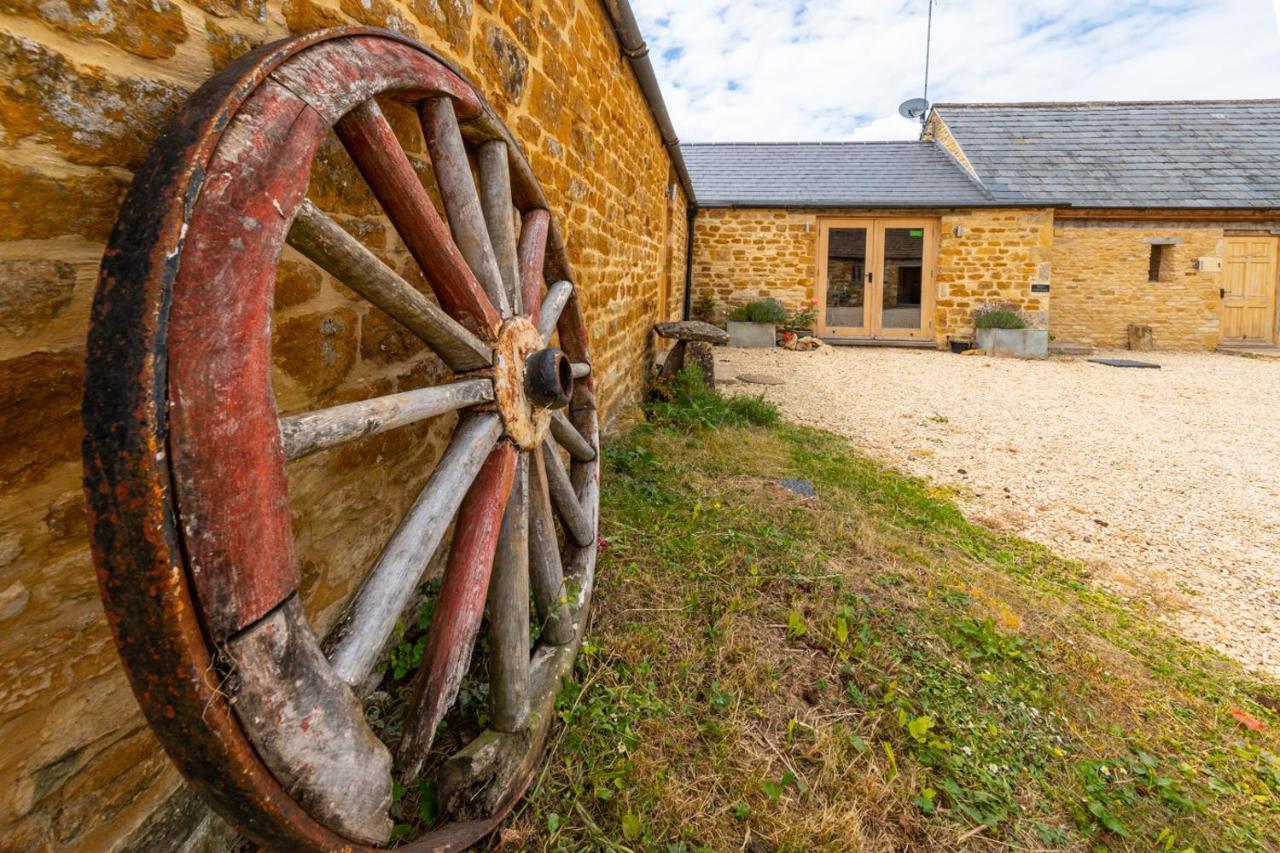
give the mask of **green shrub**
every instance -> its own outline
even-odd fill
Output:
[[[981,306],[974,311],[974,319],[975,327],[979,329],[1010,329],[1015,330],[1029,328],[1026,318],[1014,305],[989,303]]]
[[[680,430],[693,430],[723,426],[772,426],[780,420],[779,409],[761,395],[727,397],[705,384],[700,367],[694,363],[684,367],[676,376],[657,380],[652,387],[644,408],[646,416],[651,423]]]
[[[718,301],[714,295],[705,293],[698,296],[692,305],[690,314],[692,319],[715,324],[719,309]]]
[[[765,299],[747,303],[736,307],[729,313],[729,319],[734,321],[773,324],[781,324],[787,322],[790,316],[786,309],[775,299]]]

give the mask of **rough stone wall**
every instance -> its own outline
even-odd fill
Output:
[[[564,230],[594,344],[596,372],[606,419],[639,393],[652,347],[649,325],[659,318],[660,280],[683,263],[685,203],[645,103],[598,0],[146,0],[0,3],[0,432],[0,710],[0,848],[103,850],[131,843],[162,850],[203,814],[186,800],[176,813],[158,808],[179,789],[179,779],[146,727],[121,671],[105,623],[87,548],[80,468],[79,408],[88,310],[104,243],[129,180],[165,120],[211,73],[245,51],[295,32],[350,22],[386,26],[420,39],[455,60],[480,86],[526,149]],[[442,421],[372,439],[292,465],[289,478],[308,608],[322,626],[332,621],[351,590],[352,576],[376,553],[436,458],[451,424]],[[280,266],[275,333],[276,391],[284,413],[420,386],[441,376],[440,363],[394,324],[288,250]],[[329,141],[314,171],[311,197],[392,265],[425,286],[338,145]],[[410,156],[425,164],[421,134],[407,110],[387,107]],[[669,303],[678,307],[681,277],[669,290]]]
[[[1010,302],[1027,312],[1042,329],[1048,321],[1049,294],[1032,294],[1031,284],[1050,282],[1050,249],[1053,237],[1052,210],[1003,208],[954,210],[848,210],[712,209],[699,211],[694,228],[693,297],[713,295],[722,309],[771,295],[793,309],[814,296],[817,268],[818,225],[820,216],[937,218],[938,224],[935,271],[936,301],[933,321],[936,341],[941,347],[949,336],[972,337],[972,310],[984,302]]]
[[[1150,325],[1157,348],[1180,349],[1214,349],[1219,343],[1220,272],[1199,272],[1194,265],[1198,257],[1222,257],[1224,228],[1222,223],[1194,223],[1061,219],[1055,223],[1053,252],[1054,298],[1050,328],[1056,338],[1103,347],[1126,347],[1128,324]],[[1159,282],[1148,281],[1151,246],[1148,240],[1174,240],[1181,241],[1168,247]]]
[[[694,225],[693,298],[713,296],[722,312],[736,305],[768,297],[777,299],[790,309],[796,309],[813,297],[817,273],[816,258],[817,233],[816,216],[812,212],[772,209],[699,209]]]
[[[940,346],[950,337],[973,339],[973,309],[988,302],[1010,303],[1028,315],[1034,328],[1046,328],[1050,317],[1050,293],[1032,293],[1032,284],[1050,284],[1052,271],[1053,211],[1048,209],[1001,209],[973,209],[949,212],[941,216],[939,250],[936,271],[935,336]]]
[[[948,151],[970,175],[977,179],[977,173],[947,125],[937,113],[931,115],[921,134],[921,140],[934,141]]]

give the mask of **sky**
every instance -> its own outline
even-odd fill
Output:
[[[678,134],[683,142],[912,139],[919,125],[896,115],[901,101],[922,95],[928,0],[631,0]],[[1081,100],[1155,100],[1280,97],[1280,0],[1022,0],[936,0],[928,97],[934,102]]]

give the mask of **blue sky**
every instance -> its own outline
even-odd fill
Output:
[[[915,136],[918,126],[896,115],[899,102],[922,94],[927,0],[632,0],[679,136],[684,141],[902,139]],[[932,101],[1107,100],[1280,97],[1280,0],[1035,0],[936,0],[929,95]]]

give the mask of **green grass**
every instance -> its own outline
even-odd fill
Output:
[[[1080,566],[1026,541],[970,523],[941,490],[881,467],[830,434],[777,423],[767,402],[729,403],[688,383],[650,403],[651,421],[607,445],[602,500],[602,549],[593,627],[578,665],[578,682],[562,691],[547,765],[504,832],[505,841],[532,849],[579,850],[1051,849],[1220,850],[1280,849],[1280,689],[1213,652],[1176,638],[1147,611],[1094,588]],[[819,497],[804,500],[774,484],[781,477],[811,479]],[[1240,725],[1233,709],[1265,723],[1260,733]]]

